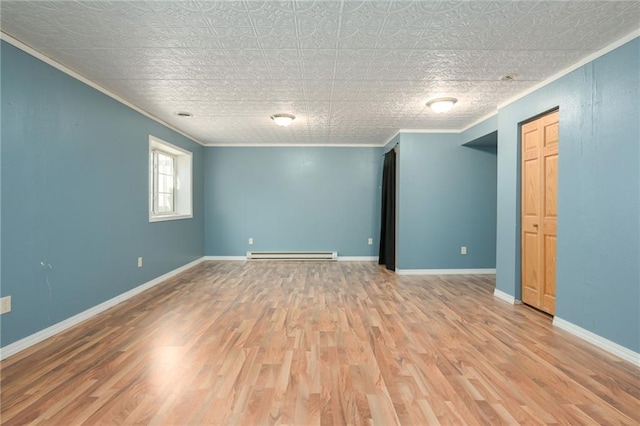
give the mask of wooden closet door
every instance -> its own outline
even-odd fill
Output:
[[[522,298],[523,302],[549,313],[555,314],[555,285],[557,226],[557,192],[559,112],[555,111],[522,126],[522,195],[521,217],[522,279]]]

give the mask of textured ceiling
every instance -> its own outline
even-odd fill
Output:
[[[496,106],[640,27],[640,1],[469,1],[343,1],[193,1],[125,2],[1,1],[1,30],[206,144],[383,144],[400,129],[461,129],[495,110]],[[424,106],[426,101],[437,96],[454,96],[460,101],[448,114],[437,115]],[[298,116],[289,128],[276,127],[269,117],[280,112]],[[176,117],[178,110],[194,113],[192,118]],[[500,81],[501,75],[516,75],[513,82]]]

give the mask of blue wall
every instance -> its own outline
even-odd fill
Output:
[[[461,133],[461,142],[464,144],[486,137],[491,134],[497,131],[498,127],[498,115],[496,114],[473,126]]]
[[[399,193],[398,244],[397,269],[446,269],[495,268],[496,196],[496,156],[494,148],[473,148],[461,146],[461,134],[435,134],[401,133],[399,155]],[[460,246],[467,246],[467,255],[460,255]]]
[[[204,243],[202,147],[67,75],[2,41],[1,50],[1,114],[2,250],[1,295],[12,295],[12,312],[1,317],[1,346],[6,345],[68,318],[202,256]],[[153,223],[148,222],[148,134],[193,151],[193,187],[194,203],[193,219]],[[144,256],[144,267],[137,268],[137,256]]]
[[[381,148],[305,148],[290,147],[240,148],[216,147],[205,150],[206,254],[218,256],[243,256],[249,250],[337,250],[340,256],[377,256],[379,232],[381,171],[383,160]],[[369,237],[375,238],[372,246],[366,244]],[[249,237],[254,238],[254,246],[247,245]]]
[[[13,295],[13,312],[2,316],[0,345],[4,346],[65,319],[204,255],[242,255],[248,250],[337,250],[341,256],[376,256],[378,247],[382,153],[399,140],[399,269],[497,268],[497,289],[520,298],[519,183],[519,123],[549,109],[560,107],[560,143],[557,284],[557,316],[638,352],[640,348],[640,80],[640,40],[635,40],[500,110],[499,114],[461,134],[400,134],[384,148],[204,148],[3,42],[1,49],[1,212],[1,295]],[[194,219],[148,223],[147,143],[150,134],[194,152]],[[485,147],[460,147],[464,143],[498,128],[496,231],[496,156]],[[136,268],[136,257],[144,256],[144,268]],[[468,246],[469,255],[459,255],[461,245]],[[256,239],[253,247],[246,244],[249,237]],[[372,247],[366,244],[367,237],[375,238]]]
[[[637,352],[640,351],[640,209],[640,39],[636,39],[500,110],[498,132],[498,185],[497,288],[520,299],[519,156],[519,123],[550,109],[560,107],[558,209],[557,286],[556,316],[579,326]]]

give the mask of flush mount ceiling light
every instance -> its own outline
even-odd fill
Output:
[[[180,117],[192,117],[193,115],[192,113],[184,111],[181,111],[176,113],[176,115]]]
[[[431,108],[434,112],[439,113],[443,113],[451,110],[457,101],[457,98],[447,97],[439,98],[428,101],[426,105]]]
[[[296,116],[289,114],[275,114],[270,118],[279,126],[285,127],[291,124],[294,119],[295,121]]]

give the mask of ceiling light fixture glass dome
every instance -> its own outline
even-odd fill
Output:
[[[288,114],[275,114],[270,118],[279,126],[285,127],[291,124],[296,117],[294,115]]]
[[[431,108],[434,112],[439,113],[443,113],[447,112],[452,109],[457,102],[457,98],[447,97],[439,98],[428,101],[426,105]]]

